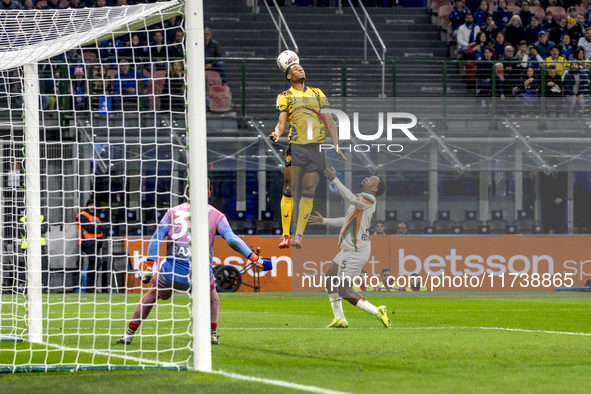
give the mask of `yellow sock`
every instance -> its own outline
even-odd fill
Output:
[[[309,216],[312,211],[313,207],[313,196],[303,195],[300,200],[299,207],[299,211],[296,231],[296,235],[302,235],[306,227]]]
[[[280,205],[281,209],[283,236],[290,236],[291,219],[292,211],[292,200],[293,200],[292,196],[286,196],[284,193]]]

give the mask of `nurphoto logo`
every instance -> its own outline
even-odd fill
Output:
[[[369,143],[341,145],[340,141],[351,141],[351,123],[350,118],[345,112],[335,109],[324,108],[320,112],[312,111],[317,118],[308,117],[307,124],[308,139],[313,139],[314,122],[318,123],[322,122],[325,128],[328,129],[326,121],[323,114],[335,115],[338,123],[338,130],[339,150],[362,153],[365,152],[375,151],[379,152],[384,151],[395,153],[402,152],[404,148],[402,144]],[[386,125],[385,132],[387,141],[391,141],[395,131],[401,131],[410,141],[417,141],[417,139],[410,129],[417,125],[417,120],[416,116],[410,113],[400,112],[378,112],[378,129],[373,134],[362,132],[359,127],[359,112],[353,112],[353,134],[358,140],[365,141],[376,141],[382,139],[384,135],[384,122]],[[322,143],[318,146],[320,151],[327,150],[331,150],[335,148],[333,144]],[[402,120],[407,120],[407,122],[399,122]]]

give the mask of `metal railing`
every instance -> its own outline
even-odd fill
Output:
[[[282,26],[284,26],[287,33],[288,34],[293,46],[293,50],[298,54],[299,49],[296,42],[286,21],[276,0],[273,1],[274,6],[278,14],[278,21],[274,16],[269,6],[267,1],[263,1],[263,5],[264,4],[278,32],[278,54],[282,52],[281,44],[283,44],[286,49],[290,49],[290,48],[286,41],[282,31]]]
[[[364,14],[364,21],[362,22],[351,0],[347,0],[364,33],[364,60],[367,60],[367,43],[369,42],[382,66],[382,86],[381,97],[385,97],[385,62],[387,49],[381,37],[362,2],[358,3]],[[382,49],[381,56],[368,33],[368,22]]]

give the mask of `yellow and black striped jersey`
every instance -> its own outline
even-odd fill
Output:
[[[325,142],[326,128],[326,123],[322,114],[320,114],[320,110],[329,106],[328,100],[324,94],[320,89],[307,86],[304,91],[295,90],[293,87],[279,94],[276,101],[276,107],[279,112],[287,112],[290,128],[288,136],[288,142],[298,144],[321,143]],[[311,126],[311,139],[309,137],[308,124]]]

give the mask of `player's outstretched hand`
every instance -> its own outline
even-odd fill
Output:
[[[261,270],[266,271],[271,270],[272,268],[272,262],[269,260],[264,259],[260,257],[255,253],[254,252],[249,256],[249,260],[254,263],[255,266]]]
[[[324,174],[329,181],[333,181],[336,177],[337,174],[335,169],[333,168],[335,167],[331,167],[331,169],[324,169]]]
[[[335,146],[334,149],[337,154],[344,160],[347,161],[346,157],[345,156],[341,150],[337,148],[339,147],[337,146]]]
[[[273,132],[269,135],[269,139],[270,138],[272,142],[276,143],[278,141],[279,137],[278,133],[275,131]]]
[[[147,267],[145,271],[143,271],[141,275],[141,279],[144,284],[149,284],[152,278],[155,273],[152,267]]]
[[[316,215],[310,215],[308,221],[311,225],[322,225],[323,223],[323,216],[317,211],[315,211]]]

